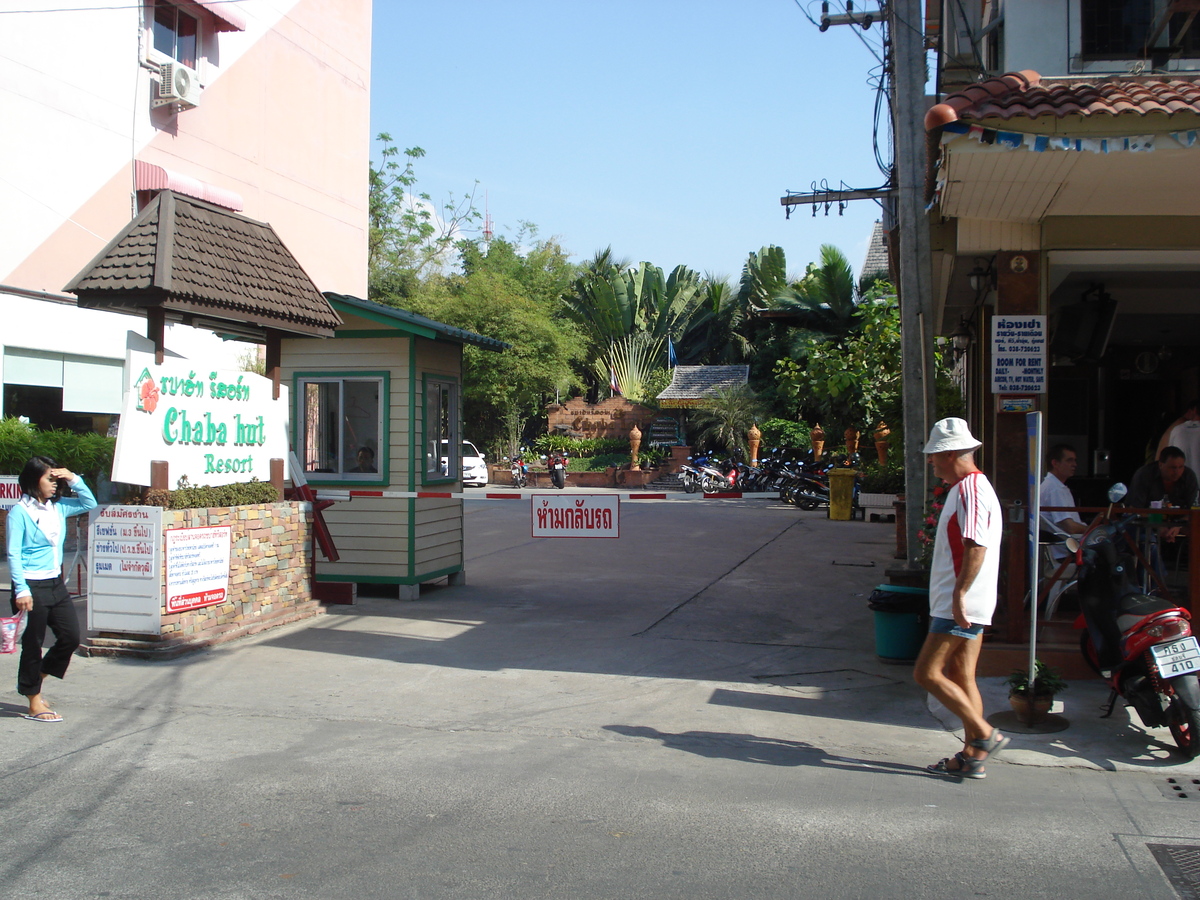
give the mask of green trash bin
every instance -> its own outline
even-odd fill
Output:
[[[885,584],[877,586],[867,602],[874,614],[876,654],[881,661],[891,663],[910,663],[916,660],[929,629],[928,588]]]

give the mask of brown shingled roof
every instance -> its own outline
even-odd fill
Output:
[[[732,365],[728,366],[676,366],[672,372],[672,383],[656,397],[662,407],[679,407],[698,406],[714,399],[718,390],[748,385],[749,365]]]
[[[63,290],[77,294],[80,306],[142,314],[147,308],[160,307],[179,318],[201,317],[209,328],[217,321],[253,331],[271,329],[298,334],[330,336],[342,320],[270,226],[214,205],[164,190]]]
[[[1024,70],[988,80],[950,95],[929,110],[924,118],[927,131],[957,121],[978,122],[985,119],[999,120],[1080,117],[1132,117],[1138,129],[1146,129],[1146,118],[1162,116],[1164,125],[1179,128],[1167,119],[1178,113],[1200,115],[1200,82],[1178,77],[1131,76],[1120,78],[1084,78],[1044,79],[1035,71]]]

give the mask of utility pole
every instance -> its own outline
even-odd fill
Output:
[[[928,468],[922,450],[936,411],[936,385],[933,341],[934,337],[933,300],[929,225],[923,202],[926,159],[924,119],[926,77],[923,0],[890,0],[886,7],[889,26],[891,78],[890,85],[895,161],[893,176],[897,192],[897,223],[902,343],[907,545],[909,567],[915,569],[921,550],[918,539],[924,512]]]

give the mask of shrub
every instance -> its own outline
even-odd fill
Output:
[[[760,429],[762,436],[762,446],[768,447],[809,448],[811,439],[811,428],[806,422],[777,418],[772,418],[763,423]]]
[[[183,479],[180,486],[176,491],[156,490],[148,491],[144,505],[159,506],[168,509],[187,509],[238,506],[277,502],[278,498],[274,486],[267,482],[255,481],[217,486],[190,486]],[[141,500],[131,500],[132,503],[141,503]]]
[[[59,429],[41,430],[15,417],[0,419],[0,472],[17,476],[31,456],[45,456],[54,460],[56,464],[84,476],[93,484],[102,472],[106,477],[110,473],[115,447],[115,439],[91,432],[80,434]]]

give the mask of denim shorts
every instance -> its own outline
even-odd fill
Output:
[[[937,617],[931,617],[929,633],[934,634],[947,634],[968,639],[975,639],[980,636],[985,626],[981,624],[973,624],[968,628],[964,629],[953,619]]]

